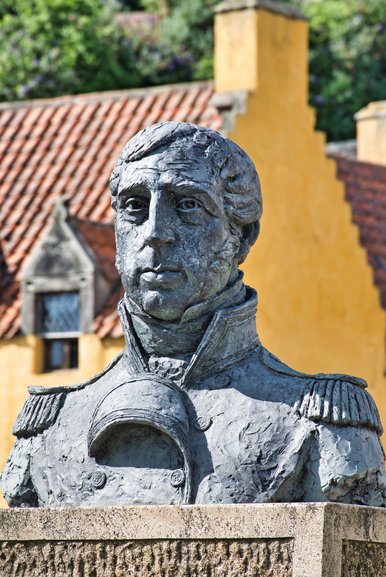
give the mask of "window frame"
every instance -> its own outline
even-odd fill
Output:
[[[36,294],[35,303],[35,333],[41,337],[46,339],[50,339],[73,338],[77,337],[81,334],[82,312],[82,296],[80,290],[62,290],[60,291],[52,291],[40,292]],[[75,331],[45,331],[40,328],[43,320],[43,297],[49,295],[55,296],[65,294],[78,294],[78,323],[79,329]]]
[[[54,371],[69,370],[75,370],[79,369],[79,337],[71,338],[65,337],[67,338],[42,338],[43,351],[42,358],[42,373],[49,373]],[[65,351],[63,356],[67,357],[67,362],[63,363],[63,365],[59,367],[55,366],[50,362],[51,354],[51,349],[53,341],[58,341],[64,345],[68,344],[70,348],[72,342],[73,343],[76,344],[76,363],[71,367],[71,350]]]
[[[82,297],[80,289],[76,290],[58,290],[54,291],[50,290],[36,293],[34,301],[35,334],[42,339],[42,348],[41,371],[47,373],[59,370],[77,370],[79,367],[79,337],[81,333],[82,305]],[[79,330],[75,331],[45,331],[41,330],[41,326],[43,319],[43,297],[47,295],[61,295],[64,294],[78,294],[78,320]],[[52,341],[61,341],[65,348],[67,343],[76,342],[76,365],[71,367],[71,350],[63,353],[68,360],[62,366],[58,367],[53,366],[49,359],[51,354]],[[71,347],[71,343],[67,346]]]

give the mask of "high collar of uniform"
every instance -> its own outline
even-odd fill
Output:
[[[212,314],[207,326],[196,345],[180,384],[184,386],[198,378],[201,379],[208,375],[217,373],[228,368],[244,358],[260,343],[256,331],[256,319],[257,295],[254,290],[243,285],[245,292],[245,300],[240,304],[217,310]],[[132,314],[128,309],[126,300],[122,299],[118,307],[126,341],[126,345],[124,353],[129,373],[138,373],[149,372],[147,361],[147,355],[134,328],[132,320]],[[177,330],[175,339],[177,343],[180,336]],[[174,355],[178,356],[177,350]]]
[[[241,271],[236,281],[220,293],[208,300],[191,306],[184,313],[180,322],[169,322],[157,319],[145,312],[125,294],[124,300],[126,309],[131,318],[132,325],[145,353],[151,355],[171,357],[179,355],[192,355],[197,348],[215,312],[239,305],[245,301],[246,295],[246,290],[242,280]]]

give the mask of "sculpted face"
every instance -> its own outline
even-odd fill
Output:
[[[169,321],[178,321],[189,306],[204,301],[218,293],[237,277],[236,254],[239,248],[239,237],[231,232],[229,222],[223,206],[220,177],[213,174],[210,161],[193,153],[186,155],[175,145],[147,157],[127,164],[124,168],[120,180],[116,211],[117,263],[126,293],[146,312],[156,318]]]

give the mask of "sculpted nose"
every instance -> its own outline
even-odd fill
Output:
[[[175,237],[170,217],[166,213],[166,211],[162,210],[158,207],[151,207],[150,210],[146,230],[145,243],[149,245],[158,245],[173,242]]]

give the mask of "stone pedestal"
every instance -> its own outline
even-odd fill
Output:
[[[256,505],[159,506],[118,508],[18,509],[0,511],[0,577],[245,577],[386,577],[386,510],[348,505],[320,504],[268,504]]]

